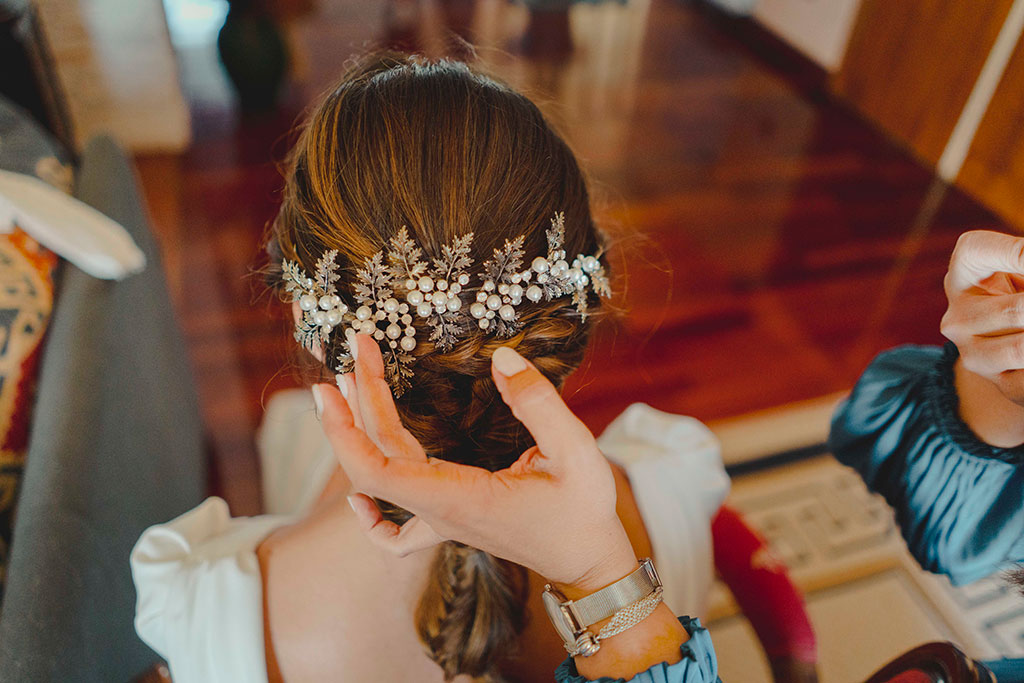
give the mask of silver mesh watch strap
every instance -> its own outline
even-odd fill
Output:
[[[567,606],[573,613],[578,623],[585,629],[591,625],[611,616],[620,610],[648,596],[662,585],[650,557],[642,560],[639,568],[626,577],[596,592],[578,600],[570,602]]]

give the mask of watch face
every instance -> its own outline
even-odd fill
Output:
[[[551,591],[545,591],[542,595],[545,608],[554,627],[559,636],[567,643],[571,643],[575,642],[575,635],[571,629],[569,621],[563,613],[560,599],[554,595]]]

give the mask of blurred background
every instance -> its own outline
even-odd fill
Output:
[[[720,437],[735,486],[730,502],[767,539],[802,591],[818,637],[819,671],[824,681],[861,681],[886,661],[926,640],[949,640],[979,659],[1024,654],[1024,607],[996,580],[959,590],[920,572],[908,558],[888,510],[824,452],[829,413],[877,351],[904,343],[941,343],[942,280],[956,236],[969,228],[1022,231],[1024,224],[1024,4],[1021,0],[639,0],[598,2],[441,0],[0,0],[0,92],[41,124],[63,154],[60,168],[78,169],[91,139],[107,134],[128,154],[130,192],[136,193],[170,294],[163,312],[181,328],[182,372],[194,376],[203,455],[193,476],[206,493],[224,496],[236,516],[262,511],[257,430],[268,395],[297,385],[289,318],[253,271],[263,263],[259,241],[280,200],[280,164],[305,109],[336,81],[349,57],[376,46],[475,61],[534,99],[570,143],[590,177],[597,217],[619,245],[613,257],[624,315],[602,327],[585,364],[566,392],[571,404],[596,432],[634,400],[706,421]],[[769,668],[748,620],[723,583],[710,616],[725,681],[771,681]],[[7,456],[14,493],[24,466],[24,451]]]

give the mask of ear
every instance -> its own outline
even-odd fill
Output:
[[[292,302],[292,309],[293,319],[297,327],[302,319],[303,312],[299,305],[298,300]],[[321,345],[309,350],[309,351],[316,360],[322,363],[323,361],[323,350]]]

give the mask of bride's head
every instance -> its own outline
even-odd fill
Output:
[[[288,258],[310,274],[326,251],[337,250],[338,294],[349,300],[359,270],[368,258],[385,250],[403,225],[431,263],[453,239],[472,233],[473,281],[463,289],[466,305],[474,301],[482,265],[507,241],[522,236],[526,261],[548,253],[547,231],[555,214],[564,212],[564,248],[569,256],[599,253],[602,239],[591,217],[586,184],[573,154],[528,98],[460,63],[386,55],[365,59],[355,65],[309,116],[288,162],[284,202],[272,230],[273,266]],[[501,345],[513,346],[559,386],[581,362],[593,316],[582,318],[570,295],[516,306],[522,328],[509,338],[470,324],[452,349],[443,352],[430,341],[431,328],[417,315],[411,324],[417,328],[410,385],[395,402],[403,422],[431,456],[497,470],[511,465],[533,440],[503,403],[490,376],[490,356]],[[496,673],[497,661],[523,626],[525,580],[521,570],[473,549],[446,542],[441,550],[417,615],[417,626],[429,653],[451,677],[459,673],[483,677]],[[339,327],[318,350],[331,373],[346,340]],[[600,301],[590,294],[590,313],[599,311]],[[393,519],[402,513],[382,504]]]

